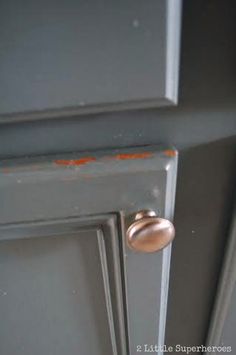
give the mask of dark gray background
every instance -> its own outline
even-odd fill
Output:
[[[223,1],[219,0],[184,0],[182,47],[180,81],[180,98],[178,107],[133,111],[74,117],[49,121],[2,124],[0,128],[0,150],[1,158],[11,158],[26,155],[42,155],[55,153],[163,143],[173,143],[180,151],[175,220],[177,232],[176,240],[173,246],[173,252],[167,328],[167,344],[176,344],[191,345],[204,343],[208,326],[229,225],[235,185],[236,109],[236,4],[234,0]]]

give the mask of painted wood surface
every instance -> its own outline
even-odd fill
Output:
[[[104,317],[107,321],[110,336],[106,335],[106,339],[110,339],[111,347],[114,354],[136,354],[138,345],[151,344],[163,345],[164,341],[171,249],[171,244],[162,251],[151,255],[134,252],[127,247],[125,234],[126,224],[131,214],[141,209],[152,208],[161,216],[172,219],[174,206],[177,162],[177,151],[171,148],[164,148],[152,146],[125,150],[105,151],[94,154],[79,154],[2,162],[0,170],[0,191],[4,203],[1,207],[0,220],[0,250],[2,243],[20,243],[20,240],[31,239],[43,235],[50,240],[50,236],[74,234],[84,229],[97,231],[98,249],[100,257],[99,267],[101,272],[100,278],[105,291],[106,309]],[[85,300],[79,306],[86,309],[94,306],[91,295],[91,299]],[[85,268],[84,261],[78,259],[78,265]],[[3,278],[7,277],[2,266]],[[91,264],[88,268],[95,267],[91,259]],[[100,222],[97,216],[103,217]],[[19,279],[20,284],[24,280]]]
[[[0,2],[0,21],[1,25],[0,38],[0,121],[11,121],[63,117],[76,114],[120,110],[118,109],[171,105],[176,104],[178,95],[179,55],[181,8],[181,0],[150,0],[146,2],[138,2],[134,0],[115,2],[117,1],[61,0],[55,4],[53,0],[42,0],[41,2],[25,0],[21,3],[14,0]]]

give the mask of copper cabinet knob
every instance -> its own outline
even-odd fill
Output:
[[[175,233],[175,229],[173,225],[169,220],[157,217],[156,213],[153,211],[141,211],[136,214],[134,221],[128,228],[126,233],[128,246],[132,249],[136,251],[148,253],[155,252],[160,250],[167,246],[174,239]]]

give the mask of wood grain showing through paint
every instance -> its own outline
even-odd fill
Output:
[[[95,162],[97,159],[94,157],[84,157],[79,159],[62,160],[64,159],[59,160],[55,160],[54,163],[58,165],[65,166],[79,166],[84,165],[88,163]],[[118,154],[110,157],[111,159],[118,160],[127,160],[144,159],[149,158],[153,156],[153,153],[149,152],[144,152],[140,153],[128,153]]]
[[[173,157],[177,156],[177,151],[175,150],[169,149],[171,150],[166,150],[165,149],[164,154],[169,157]]]
[[[84,165],[88,163],[96,161],[96,158],[94,157],[84,157],[79,159],[65,160],[54,160],[55,164],[65,166],[79,166]]]
[[[114,159],[115,158],[117,160],[125,160],[142,159],[149,158],[153,156],[153,153],[149,152],[142,152],[144,153],[139,153],[123,154],[119,154],[115,155]]]

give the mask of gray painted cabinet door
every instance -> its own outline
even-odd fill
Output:
[[[179,47],[180,32],[181,0],[150,0],[146,1],[126,0],[115,1],[107,0],[61,0],[56,2],[52,0],[22,0],[2,0],[0,4],[0,121],[55,117],[62,115],[90,112],[99,112],[129,107],[134,108],[177,104],[178,93]]]
[[[155,147],[133,149],[89,154],[5,161],[0,168],[1,209],[0,214],[0,312],[2,320],[0,327],[0,355],[16,355],[47,354],[53,355],[128,354],[144,353],[145,344],[161,346],[164,341],[171,245],[158,253],[149,254],[133,252],[127,246],[125,233],[127,222],[132,214],[142,209],[153,209],[161,216],[172,219],[174,202],[177,161],[177,154],[175,150]]]
[[[109,284],[106,251],[102,234],[95,230],[76,232],[76,223],[73,229],[62,232],[64,225],[54,225],[56,235],[51,235],[47,232],[48,224],[45,228],[41,226],[32,227],[24,226],[23,231],[17,228],[18,239],[1,241],[0,248],[1,317],[5,324],[0,327],[0,346],[1,354],[33,354],[37,355],[48,354],[97,354],[101,355],[117,353],[115,340],[114,325],[111,304],[111,290]]]

